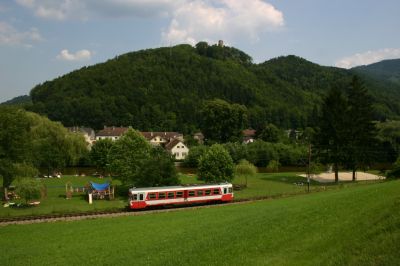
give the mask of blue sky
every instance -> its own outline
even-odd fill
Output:
[[[237,47],[252,56],[255,62],[261,62],[282,55],[294,54],[321,65],[337,66],[347,68],[391,58],[400,58],[400,1],[395,0],[240,0],[1,0],[0,5],[0,102],[28,93],[36,85],[87,65],[103,62],[120,54],[137,50],[184,43],[194,44],[204,40],[214,44],[222,38],[227,45]]]

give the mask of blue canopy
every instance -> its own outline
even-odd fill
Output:
[[[90,182],[92,186],[95,190],[99,190],[99,191],[108,189],[110,185],[109,183],[97,184],[99,183]]]

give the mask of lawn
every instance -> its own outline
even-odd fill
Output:
[[[363,186],[356,186],[319,193],[306,194],[293,197],[193,210],[115,218],[23,225],[13,225],[0,228],[0,244],[2,248],[0,255],[0,265],[175,265],[400,265],[400,255],[398,249],[400,242],[400,181],[391,181]]]
[[[42,179],[47,187],[47,198],[42,199],[39,206],[27,208],[0,208],[0,217],[65,213],[105,210],[119,210],[124,208],[128,205],[127,198],[128,187],[124,186],[117,180],[111,181],[116,187],[116,200],[95,200],[92,205],[88,204],[85,193],[74,193],[72,199],[65,200],[65,183],[70,182],[75,186],[83,186],[91,181],[102,183],[108,180],[90,177],[64,176],[60,179],[55,178],[51,179]],[[244,199],[260,197],[276,197],[297,194],[307,192],[306,179],[293,173],[259,173],[253,177],[249,177],[247,188],[235,192],[235,199]],[[338,185],[332,185],[320,184],[317,182],[312,182],[310,190],[315,191],[352,185],[357,185],[361,183]],[[195,175],[180,174],[181,182],[185,184],[200,184]],[[233,184],[244,184],[246,179],[234,178]]]

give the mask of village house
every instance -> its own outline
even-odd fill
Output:
[[[256,130],[252,129],[246,129],[242,131],[243,139],[243,143],[248,144],[254,142],[256,137]]]
[[[120,138],[129,128],[127,127],[107,127],[105,126],[102,130],[98,131],[96,135],[96,140],[105,139],[110,139],[114,141]]]
[[[140,132],[146,140],[148,140],[150,144],[163,147],[169,152],[174,155],[177,160],[183,160],[188,154],[189,150],[183,142],[184,140],[182,134],[177,132]],[[128,131],[129,127],[105,127],[96,134],[96,140],[105,139],[110,139],[114,141],[119,139],[126,131]]]
[[[174,156],[176,160],[181,160],[185,159],[189,152],[189,150],[186,146],[181,140],[178,139],[174,139],[165,145],[165,149],[172,155]]]

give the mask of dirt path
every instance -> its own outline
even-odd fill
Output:
[[[335,178],[335,174],[333,172],[331,173],[323,173],[316,175],[312,175],[311,178],[316,181],[323,183],[334,182]],[[356,180],[358,181],[379,180],[385,179],[385,177],[363,172],[356,172]],[[339,181],[351,181],[352,179],[352,172],[339,172]],[[302,174],[301,176],[306,177],[306,174]]]

